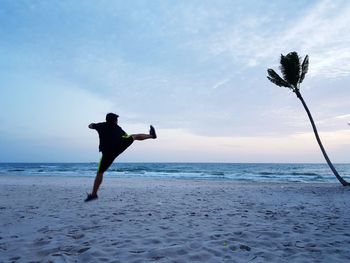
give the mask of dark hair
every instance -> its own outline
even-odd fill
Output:
[[[111,123],[112,123],[116,122],[119,116],[113,113],[110,113],[106,114],[106,122]]]

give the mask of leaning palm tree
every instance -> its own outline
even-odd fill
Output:
[[[268,74],[267,78],[273,83],[279,86],[288,88],[293,91],[302,103],[307,113],[309,118],[317,141],[320,147],[324,157],[326,159],[327,163],[334,174],[339,181],[344,186],[350,185],[348,182],[347,182],[340,176],[330,160],[323,146],[317,131],[314,121],[310,112],[300,92],[300,85],[304,79],[307,72],[309,63],[308,58],[308,54],[304,59],[302,64],[297,52],[291,52],[285,56],[281,55],[280,64],[281,64],[280,68],[282,73],[283,79],[272,69],[267,70]]]

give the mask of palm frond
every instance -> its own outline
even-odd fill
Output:
[[[267,78],[273,83],[281,87],[286,87],[290,88],[290,85],[284,80],[272,69],[269,69],[267,70],[268,74]]]
[[[304,81],[305,75],[306,75],[308,71],[309,63],[308,55],[306,55],[302,64],[302,71],[300,77],[299,83],[302,83],[303,79]]]
[[[281,55],[281,57],[280,61],[281,65],[280,67],[283,77],[284,80],[295,87],[297,87],[300,77],[300,73],[301,69],[300,64],[300,60],[298,55],[297,52],[290,52],[285,56]]]

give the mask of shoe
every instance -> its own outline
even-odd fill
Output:
[[[85,202],[88,202],[96,199],[99,197],[96,195],[88,194],[86,200],[85,198]]]
[[[151,135],[153,139],[157,138],[157,136],[154,128],[151,124],[150,126],[150,130],[149,134]]]

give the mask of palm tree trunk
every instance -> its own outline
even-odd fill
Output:
[[[314,121],[310,112],[306,104],[299,91],[300,90],[296,90],[295,92],[297,96],[301,101],[307,113],[313,128],[314,133],[317,141],[325,159],[326,159],[327,163],[334,174],[339,181],[343,186],[347,186],[350,185],[348,182],[347,182],[340,176],[330,160],[325,150],[319,137],[318,132],[314,123]]]

